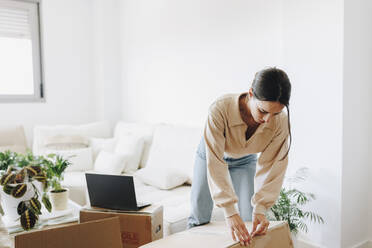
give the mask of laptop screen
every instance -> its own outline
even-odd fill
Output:
[[[134,187],[133,176],[114,175],[96,174],[86,173],[86,178],[88,190],[91,206],[116,210],[138,210]]]

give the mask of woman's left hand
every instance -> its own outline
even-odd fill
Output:
[[[251,234],[252,238],[257,235],[265,235],[267,231],[269,226],[269,222],[264,214],[255,214],[253,217],[253,227],[252,232]]]

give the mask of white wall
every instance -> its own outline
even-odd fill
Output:
[[[118,0],[48,0],[42,2],[42,17],[44,62],[45,80],[45,91],[46,101],[35,103],[16,103],[2,104],[0,109],[1,123],[6,124],[20,123],[24,125],[29,144],[32,140],[32,130],[34,125],[45,124],[72,124],[85,123],[100,120],[109,120],[113,124],[121,118],[121,70],[119,30],[120,30]]]
[[[156,122],[160,121],[198,125],[203,125],[205,120],[208,107],[217,96],[227,93],[247,91],[256,71],[267,65],[276,65],[280,62],[281,45],[280,1],[275,0],[263,1],[253,1],[239,0],[227,2],[223,0],[193,0],[185,1],[163,0],[156,1],[150,0],[128,0],[122,2],[122,26],[123,90],[123,118],[127,120]]]
[[[98,119],[103,120],[109,120],[113,126],[117,121],[121,119],[121,90],[122,86],[121,75],[121,65],[120,18],[119,0],[93,0],[93,14],[94,16],[92,25],[94,28],[94,35],[93,39],[94,43],[94,67],[93,74],[96,88],[94,100],[96,103],[96,111]]]
[[[371,96],[372,90],[372,18],[371,14],[372,8],[372,2],[368,0],[345,0],[344,41],[344,78],[343,107],[344,111],[343,122],[343,156],[342,179],[342,247],[351,247],[368,239],[372,240],[371,224],[372,222],[370,198],[371,200],[371,179],[370,181],[372,160],[370,156],[372,112],[372,100]]]
[[[343,5],[342,0],[322,1],[297,1],[293,0],[273,1],[230,1],[227,5],[225,1],[173,1],[127,0],[122,4],[123,78],[123,118],[127,120],[155,122],[159,121],[203,124],[208,106],[218,95],[229,92],[241,92],[247,90],[256,71],[267,65],[278,65],[287,70],[293,84],[293,96],[291,103],[294,142],[292,150],[291,169],[302,166],[307,166],[311,169],[309,183],[303,185],[305,190],[315,193],[319,199],[308,208],[322,215],[328,224],[318,226],[312,225],[307,238],[329,247],[338,247],[340,243],[342,118],[342,71]]]
[[[293,84],[293,94],[291,99],[293,143],[290,159],[290,170],[303,166],[309,167],[310,173],[306,183],[299,187],[305,191],[314,193],[317,198],[307,209],[315,212],[322,216],[326,223],[325,225],[313,224],[308,225],[310,230],[306,238],[313,242],[326,247],[340,247],[341,202],[342,128],[342,63],[343,31],[343,2],[338,0],[323,1],[319,0],[311,1],[283,0],[283,65],[288,72]]]
[[[8,124],[19,123],[25,126],[27,138],[31,141],[32,133],[32,127],[37,124],[72,123],[79,123],[88,122],[96,119],[96,108],[94,101],[93,52],[93,46],[92,5],[90,1],[86,0],[66,0],[62,1],[54,0],[43,1],[42,18],[45,83],[45,90],[46,102],[32,103],[2,103],[0,109],[1,123]]]

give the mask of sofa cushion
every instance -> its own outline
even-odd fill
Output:
[[[145,167],[147,162],[152,141],[154,129],[155,124],[145,123],[136,123],[124,122],[122,121],[117,123],[114,129],[114,137],[133,135],[143,138],[144,143],[140,161],[139,164],[139,168],[141,168]]]
[[[109,122],[104,121],[102,122],[98,122],[80,125],[67,125],[45,126],[35,126],[34,130],[33,153],[36,154],[41,154],[43,149],[45,148],[45,139],[56,136],[77,136],[77,135],[89,138],[93,137],[98,138],[109,138],[111,134]]]
[[[180,175],[185,176],[187,182],[192,183],[194,160],[195,154],[202,135],[202,128],[184,126],[174,125],[167,125],[163,124],[156,127],[155,130],[148,161],[145,169],[150,171],[147,174],[155,170],[160,171],[156,174],[163,173],[167,173],[160,177],[166,179],[171,178],[167,174],[171,172],[174,175]],[[180,185],[185,182],[179,181]],[[154,184],[153,186],[158,186]]]
[[[53,136],[47,137],[44,141],[44,142],[43,146],[48,149],[65,150],[70,150],[74,149],[85,148],[89,146],[89,142],[88,138],[85,137],[80,135],[55,135],[57,136]]]
[[[137,170],[140,162],[144,144],[144,138],[135,134],[121,134],[116,137],[117,141],[114,152],[120,155],[125,158],[125,167],[123,167],[124,171],[127,172],[133,172]]]
[[[180,220],[188,217],[190,212],[190,199],[191,186],[187,185],[180,186],[172,189],[173,190],[161,190],[156,187],[146,184],[136,177],[134,177],[134,181],[136,193],[137,201],[163,205],[164,209],[164,220],[171,222],[176,222]]]
[[[94,167],[94,171],[98,173],[107,174],[121,174],[125,167],[125,156],[111,152],[101,151],[98,155],[96,161],[95,159]]]
[[[90,147],[92,147],[93,155],[93,160],[95,161],[100,151],[112,152],[114,151],[117,140],[114,138],[90,138]]]
[[[92,151],[91,147],[84,147],[86,148],[81,148],[68,150],[62,149],[63,150],[55,149],[51,149],[47,148],[43,149],[41,155],[54,154],[60,155],[61,156],[65,159],[69,160],[71,163],[66,169],[65,171],[84,171],[93,169],[93,158]]]
[[[83,206],[87,203],[87,189],[85,176],[85,172],[81,171],[72,171],[70,172],[66,172],[64,175],[64,179],[61,183],[62,186],[69,189],[69,198],[80,205]]]
[[[66,172],[64,175],[64,180],[62,181],[62,185],[68,187],[82,187],[86,186],[85,181],[85,172],[79,171],[74,171],[70,172]]]
[[[160,189],[171,189],[181,185],[187,181],[187,176],[180,171],[173,168],[166,168],[162,167],[158,168],[154,167],[147,167],[139,170],[135,173],[135,177],[139,178],[142,182],[146,183],[146,184],[154,186]]]

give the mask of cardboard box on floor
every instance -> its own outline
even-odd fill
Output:
[[[90,248],[101,248],[105,247],[116,248],[123,248],[121,241],[119,218],[118,217],[84,223],[82,224],[69,224],[61,227],[51,228],[26,232],[15,236],[15,248]]]
[[[123,247],[128,248],[132,248],[137,247],[162,238],[163,236],[163,206],[152,205],[150,206],[138,211],[116,211],[99,208],[84,209],[80,211],[80,222],[83,223],[88,221],[97,220],[105,218],[115,217],[119,217],[120,223],[120,228]]]
[[[225,247],[234,248],[241,247],[239,242],[233,241],[231,235],[226,226],[225,222],[213,222],[206,225],[194,228],[168,236],[162,239],[140,247],[145,248],[168,248],[172,247],[183,248],[203,248],[216,247],[227,248]],[[270,225],[266,235],[254,237],[251,243],[248,247],[251,248],[293,248],[293,245],[288,225],[288,223],[279,221],[281,222],[270,222]],[[248,230],[252,230],[252,222],[246,222]]]

